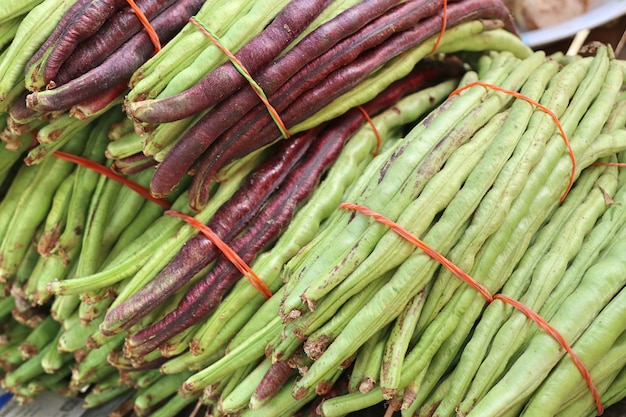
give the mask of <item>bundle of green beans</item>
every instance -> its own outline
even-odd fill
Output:
[[[511,135],[510,131],[503,128],[506,137],[520,137],[515,150],[496,178],[480,202],[471,221],[455,224],[444,224],[449,212],[452,217],[455,199],[448,203],[436,224],[430,225],[430,220],[426,218],[425,223],[409,222],[402,216],[398,218],[400,223],[413,225],[424,224],[430,228],[423,231],[417,228],[417,233],[424,236],[424,240],[444,253],[458,265],[494,292],[500,291],[504,283],[512,287],[528,285],[528,280],[517,276],[528,276],[530,265],[539,262],[547,247],[532,251],[528,246],[531,241],[536,244],[540,241],[537,232],[548,233],[547,219],[553,219],[557,214],[551,214],[558,204],[558,197],[562,191],[566,169],[562,148],[553,138],[546,148],[538,147],[537,142],[552,135],[553,126],[542,126],[531,120],[538,117],[536,112],[526,124],[512,117],[513,111],[520,112],[516,107],[529,109],[527,105],[515,103],[506,119],[521,133]],[[452,415],[459,405],[455,396],[447,397],[446,390],[462,389],[461,381],[477,380],[468,366],[478,366],[480,357],[476,349],[484,351],[490,348],[487,341],[476,336],[476,319],[484,315],[485,300],[472,289],[464,285],[447,270],[435,273],[430,259],[418,251],[400,265],[400,271],[411,264],[411,282],[407,281],[402,287],[392,278],[389,282],[389,293],[380,292],[381,298],[376,298],[362,310],[364,319],[357,316],[347,325],[348,329],[360,322],[369,324],[367,329],[360,329],[358,333],[346,333],[349,337],[342,340],[339,335],[322,356],[296,384],[296,389],[308,386],[335,362],[321,362],[325,355],[337,354],[337,348],[345,357],[360,347],[352,344],[357,334],[374,332],[377,328],[372,325],[375,316],[381,321],[384,309],[374,307],[374,302],[399,303],[403,305],[418,291],[426,290],[426,296],[410,340],[411,347],[403,361],[402,375],[390,381],[382,366],[379,386],[368,395],[373,402],[396,396],[399,403],[408,398],[403,405],[403,413],[410,415],[415,410],[423,407],[421,412],[427,415],[441,402],[440,415]],[[609,117],[615,100],[623,84],[620,64],[610,60],[605,51],[601,51],[594,59],[587,58],[568,65],[555,75],[556,63],[543,63],[541,71],[535,71],[522,90],[527,96],[535,84],[543,76],[543,84],[550,80],[550,87],[543,94],[543,88],[539,87],[538,94],[544,104],[549,102],[552,109],[559,107],[558,100],[562,100],[560,105],[564,112],[560,117],[574,147],[578,147],[576,140],[590,140],[586,143],[600,143],[606,133],[615,138],[623,134],[623,120],[611,133],[603,132],[603,126]],[[526,347],[518,332],[513,330],[505,335],[503,342],[515,343],[520,352],[535,352],[538,362],[546,361],[544,367],[530,365],[519,358],[520,373],[515,377],[505,376],[500,384],[506,395],[494,394],[483,402],[487,405],[497,397],[504,408],[518,404],[523,408],[525,397],[521,393],[529,395],[532,391],[524,386],[518,390],[517,385],[542,383],[540,375],[528,377],[529,370],[548,372],[551,366],[544,353]],[[315,310],[311,313],[305,310],[303,317],[323,311],[336,292],[342,290],[343,282],[329,293],[328,287],[308,285],[302,291],[296,290],[288,291],[286,299],[288,304],[290,294],[297,294],[310,303],[311,288],[324,289],[328,294],[315,304]],[[355,394],[345,398],[327,401],[323,407],[326,415],[339,415],[353,407],[362,407],[363,396]],[[466,355],[467,365],[457,374],[448,375],[464,342],[473,347]],[[611,187],[598,185],[596,205],[601,212],[607,210],[606,195],[610,196],[615,188],[615,183]],[[540,282],[535,294],[545,291],[540,297],[545,297],[550,293],[546,281],[547,276],[553,277],[554,270],[541,270],[537,277]],[[485,384],[497,381],[498,373],[510,366],[504,361],[484,372]],[[566,250],[558,246],[551,260],[567,265],[567,257],[576,253],[577,247]],[[476,393],[466,399],[464,411],[472,410],[477,415],[490,415],[473,403],[480,400]],[[582,230],[574,241],[573,225],[569,225],[562,231],[570,236],[554,242],[574,245],[577,240],[585,236]],[[393,247],[382,238],[375,241],[376,247],[367,257],[384,257],[383,253],[375,251]],[[345,283],[353,284],[360,281],[347,281],[355,274],[361,281],[371,276],[357,273],[368,260],[352,263],[357,266],[346,279]],[[596,155],[585,163],[589,144],[577,150],[580,169],[592,162]],[[498,345],[490,350],[493,355],[507,353],[516,358],[515,349]],[[455,198],[467,208],[467,200],[460,200],[464,190],[470,191],[468,178]],[[554,162],[543,171],[538,170],[549,158],[548,148],[554,150]],[[486,309],[497,309],[492,320],[502,320],[502,306],[497,304]],[[558,345],[542,333],[542,342],[558,349]],[[499,328],[488,321],[484,332],[495,332]],[[309,274],[308,270],[300,274],[290,273],[290,277],[297,277],[299,286],[303,275]],[[446,233],[436,233],[438,228],[461,227],[457,232],[447,228]],[[430,205],[443,193],[438,188],[438,196],[423,200]],[[531,162],[527,159],[533,155],[529,152],[536,152],[534,158],[541,156],[540,162]],[[467,342],[471,330],[476,338],[475,345]],[[550,396],[554,406],[559,405],[560,397]],[[458,238],[451,246],[444,246],[443,241]],[[388,233],[389,238],[409,247],[395,236]],[[574,206],[576,193],[572,192],[568,197]],[[577,228],[583,226],[579,217],[573,221]],[[619,335],[619,331],[604,335],[610,339]],[[505,409],[496,409],[492,415],[503,415]],[[563,211],[571,203],[567,200],[558,210]],[[417,279],[417,270],[426,275],[424,279]],[[424,217],[424,208],[417,212],[420,220]],[[476,170],[474,175],[486,174],[487,170]],[[589,191],[583,189],[580,198],[586,198]],[[584,218],[588,228],[595,220]],[[584,329],[588,322],[579,321],[579,328]],[[520,412],[520,408],[510,411],[512,416]],[[609,145],[609,153],[619,150]],[[587,186],[591,186],[596,180],[592,177]],[[595,308],[602,309],[605,304],[599,303]],[[524,321],[524,326],[533,326],[529,321]],[[344,292],[348,292],[351,285],[346,285]],[[516,321],[524,320],[518,313]],[[581,176],[576,183],[584,184]],[[389,340],[388,345],[393,346],[395,341]],[[538,129],[546,129],[540,136]],[[314,256],[314,251],[303,256]],[[320,369],[315,369],[317,363],[321,364]],[[526,178],[520,172],[528,172]],[[296,326],[301,317],[294,320]],[[548,181],[552,177],[555,185]],[[496,136],[501,142],[504,137]],[[563,323],[564,329],[571,329]],[[524,264],[527,256],[529,264]],[[283,313],[289,315],[290,309]],[[487,180],[481,175],[481,181]],[[610,207],[619,209],[619,205]],[[589,212],[581,216],[590,216]]]

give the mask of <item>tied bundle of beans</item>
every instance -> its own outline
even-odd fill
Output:
[[[0,108],[4,113],[8,108],[11,102],[22,94],[24,90],[24,68],[36,50],[54,30],[73,3],[67,0],[51,0],[38,2],[20,2],[24,7],[16,8],[17,3],[3,4],[0,10],[0,18],[3,24],[2,57],[0,61]]]
[[[409,174],[407,167],[412,167],[417,172],[432,176],[438,170],[436,166],[429,170],[426,162],[422,170],[417,163],[408,164],[405,158],[414,158],[418,159],[428,153],[434,145],[428,141],[438,141],[427,133],[438,125],[443,124],[443,119],[447,120],[446,126],[449,130],[451,125],[450,121],[453,116],[460,118],[464,116],[467,121],[473,120],[474,129],[467,127],[461,130],[455,135],[450,134],[449,145],[440,144],[435,147],[436,151],[431,154],[433,163],[443,164],[446,154],[450,153],[464,141],[463,139],[468,140],[470,135],[496,111],[509,102],[497,100],[490,100],[491,105],[485,106],[485,110],[479,109],[472,113],[470,104],[464,103],[464,105],[458,104],[456,109],[444,104],[415,128],[414,131],[424,130],[424,135],[420,136],[420,140],[411,140],[415,136],[411,135],[400,141],[381,155],[370,164],[364,173],[354,185],[351,190],[359,189],[367,184],[366,178],[371,178],[373,184],[380,184],[370,191],[383,201],[389,194],[394,195],[403,184],[395,180],[393,190],[385,186],[387,178],[391,179],[396,172],[405,176]],[[244,336],[243,329],[241,335],[237,337],[237,343],[233,340],[232,345],[233,349],[221,360],[201,371],[186,381],[184,388],[185,392],[192,393],[220,379],[226,369],[233,369],[224,366],[228,364],[232,366],[242,363],[244,352],[252,352],[256,345],[246,342],[247,338],[252,340],[252,331],[260,329],[258,322],[251,323],[249,328],[245,329],[248,337]],[[320,242],[322,236],[327,236],[337,231],[338,233],[328,240],[322,240],[326,242],[336,238],[336,245],[342,245],[344,241],[350,241],[350,236],[359,238],[359,234],[345,233],[340,233],[337,224],[337,213],[326,221],[326,226],[317,236],[314,241],[301,251],[302,256],[297,256],[294,260],[300,259],[306,254],[311,253],[311,247],[315,246],[315,242]],[[459,164],[446,165],[451,169],[457,170],[460,178],[473,168],[468,159],[468,155],[474,155],[472,159],[479,157],[491,138],[486,132],[478,138],[468,142],[467,152],[458,152],[463,154],[468,163],[467,170],[461,169]],[[336,312],[345,304],[347,308],[349,303],[345,299],[336,303],[322,306],[315,309],[316,315],[321,319],[317,321],[318,327],[335,314],[345,318],[350,318],[351,314],[341,314]],[[515,66],[519,66],[519,61],[508,55],[509,62],[505,65],[505,59],[499,61],[500,66],[493,71],[493,75],[487,78],[499,81]],[[276,317],[280,305],[284,304],[283,297],[284,291],[290,289],[294,282],[287,282],[286,287],[275,295],[274,301],[270,300],[273,304],[273,308],[268,312]],[[302,339],[295,338],[295,343],[293,342],[296,335],[289,325],[285,330],[286,343],[294,347],[286,351],[284,356],[289,357],[289,350],[293,351],[302,343]],[[406,191],[418,193],[420,182],[416,180],[407,180]],[[332,365],[334,369],[346,367],[348,362],[344,364],[354,352],[341,357],[341,361]],[[311,400],[311,395],[315,395],[315,388],[303,395],[297,395],[298,402]],[[542,60],[542,56],[535,56],[531,61],[521,68],[536,66]],[[385,309],[387,314],[392,315],[394,303],[385,303],[385,308],[377,309],[382,313]],[[512,77],[511,82],[518,84],[522,82],[525,75],[519,73],[517,77]],[[322,379],[327,382],[333,372],[328,372],[320,379],[315,381],[314,386]],[[336,267],[356,265],[352,262],[334,264]],[[320,278],[326,278],[326,274],[317,274],[318,271],[311,270],[311,274],[316,275]],[[473,105],[480,103],[481,97],[477,96],[473,98]],[[316,360],[305,375],[314,370],[318,362]],[[366,283],[362,284],[353,294],[364,290]],[[359,242],[365,246],[371,243],[366,238]],[[280,318],[275,335],[281,333]],[[376,288],[370,287],[369,295],[376,294]],[[449,176],[449,169],[442,173],[441,178]],[[380,268],[388,267],[392,269],[395,265],[388,266],[386,261],[384,266],[380,263]],[[303,338],[310,333],[303,329],[301,336]],[[362,223],[358,217],[353,219],[355,223]],[[265,353],[265,345],[260,351],[261,356]],[[442,190],[442,186],[440,182],[435,188]],[[493,127],[499,126],[500,122],[494,122]],[[321,263],[323,257],[315,256]],[[315,262],[310,262],[311,267],[315,268]],[[323,354],[318,360],[325,361]],[[458,182],[450,181],[450,186]],[[348,190],[348,195],[355,191]],[[441,118],[435,117],[441,113]],[[409,195],[406,200],[412,200]],[[287,385],[292,384],[292,378]],[[259,412],[266,407],[260,407]],[[375,324],[368,322],[368,326]],[[311,332],[316,329],[310,327]],[[472,151],[468,148],[477,148]],[[398,160],[398,165],[394,162]],[[297,324],[294,320],[292,323]],[[393,168],[397,167],[397,171]],[[426,178],[422,181],[426,182]],[[298,298],[298,306],[300,301]],[[438,120],[438,123],[433,123]]]
[[[259,236],[265,236],[270,241],[277,237],[277,232],[287,225],[293,212],[315,187],[321,175],[333,161],[343,144],[365,121],[361,112],[355,109],[328,127],[321,132],[316,128],[302,133],[272,149],[271,154],[233,195],[210,216],[209,227],[226,242],[246,242],[251,238],[250,249],[241,252],[244,260],[258,252],[264,245]],[[136,324],[169,298],[199,273],[207,268],[218,255],[218,251],[206,237],[200,234],[186,242],[177,252],[176,256],[156,275],[137,274],[131,283],[127,284],[107,314],[106,320],[100,327],[102,332],[109,335]],[[397,82],[365,106],[365,110],[374,115],[396,102],[403,96],[417,90],[423,89],[446,78],[458,77],[463,69],[457,62],[443,62],[425,70],[419,68],[409,77]],[[49,290],[62,294],[90,291],[112,284],[111,279],[103,280],[103,274],[97,276],[56,282],[49,286]],[[149,337],[151,348],[142,347],[150,351],[174,334],[183,330],[191,324],[187,319],[180,328],[170,325],[162,327],[167,330],[158,332],[159,338]],[[221,276],[222,285],[228,282],[218,273],[229,264],[222,259],[213,269],[212,276]],[[271,226],[271,233],[263,234],[259,228]],[[192,318],[196,321],[203,317],[197,309]],[[217,303],[202,303],[215,309]],[[219,301],[221,292],[215,292],[216,301]],[[273,212],[272,206],[281,212],[280,216]],[[244,229],[246,234],[242,237],[237,237]],[[307,162],[297,162],[304,157]],[[181,318],[188,315],[179,314]]]
[[[176,34],[192,15],[198,11],[204,2],[199,0],[186,0],[181,2],[142,0],[137,7],[146,12],[135,12],[126,0],[85,1],[73,0],[46,0],[22,9],[24,14],[9,21],[15,28],[12,38],[8,37],[0,62],[1,83],[0,88],[0,110],[8,113],[7,126],[2,133],[7,142],[26,132],[37,132],[38,146],[30,152],[26,160],[27,164],[36,164],[59,148],[90,121],[102,116],[110,108],[120,106],[129,78],[138,67],[154,54],[155,47],[140,18],[154,22],[153,29],[164,43]],[[28,104],[28,95],[33,92],[54,98],[50,108],[34,108]],[[0,11],[11,15],[11,7]]]
[[[348,143],[336,162],[309,200],[295,215],[294,219],[270,251],[260,256],[252,266],[268,283],[274,291],[280,283],[279,275],[285,262],[294,255],[301,246],[308,242],[320,227],[323,221],[338,203],[346,187],[353,182],[371,159],[376,135],[368,125],[360,129]],[[189,352],[166,363],[162,368],[164,372],[174,372],[188,366],[195,368],[207,361],[212,354],[222,349],[224,345],[260,306],[262,299],[247,282],[240,282],[235,286],[201,328],[197,330],[190,344]],[[410,95],[372,120],[384,145],[399,136],[403,126],[412,122],[444,97],[447,91],[457,83],[451,80]]]
[[[323,415],[339,415],[389,398],[410,415],[431,415],[434,409],[441,415],[453,415],[459,408],[458,398],[470,382],[488,346],[485,339],[499,330],[495,323],[502,318],[502,304],[495,302],[481,328],[474,327],[484,307],[485,299],[446,270],[438,272],[432,259],[421,251],[412,253],[411,246],[376,223],[345,213],[337,216],[335,224],[358,229],[348,234],[331,227],[293,264],[281,311],[300,336],[308,337],[310,323],[358,292],[361,287],[394,266],[387,263],[403,252],[400,265],[386,285],[350,320],[292,389],[294,396],[307,395],[331,370],[356,352],[364,341],[388,323],[398,303],[417,314],[403,350],[380,362],[380,385],[364,395],[358,392],[323,403]],[[557,214],[552,214],[561,196],[569,168],[560,135],[553,136],[554,122],[547,117],[543,126],[533,119],[542,118],[527,103],[513,104],[495,134],[489,133],[493,148],[462,184],[456,195],[444,193],[444,184],[432,177],[417,199],[398,215],[396,205],[380,202],[380,191],[373,195],[374,186],[361,188],[352,198],[378,205],[377,210],[393,214],[400,224],[411,225],[415,232],[494,292],[503,287],[511,295],[527,293],[523,300],[538,310],[551,285],[558,283],[553,261],[564,267],[577,252],[577,244],[606,210],[616,188],[615,170],[598,180],[603,168],[585,170],[576,183],[579,188],[568,195]],[[623,140],[623,124],[613,131],[606,128],[623,82],[618,67],[601,48],[595,57],[579,61],[560,70],[557,62],[547,62],[534,69],[521,91],[556,110],[576,152],[580,171],[597,159],[594,142],[607,144],[605,156],[621,150],[614,142]],[[504,368],[492,361],[462,405],[469,415],[518,415],[526,400],[564,352],[548,334],[538,334],[527,351],[518,331],[507,327],[507,332],[490,350],[489,356],[521,355],[515,366],[481,402],[485,387],[495,382]],[[583,300],[561,298],[563,313],[553,318],[555,327],[564,331],[567,340],[574,340],[623,285],[610,279],[602,297],[581,288],[579,297],[594,306],[588,316],[574,319],[570,307]],[[335,249],[341,236],[345,236],[346,249],[327,265],[318,251],[332,240]],[[478,331],[462,361],[457,375],[446,377],[471,331]],[[537,261],[537,254],[545,255],[545,269],[537,270],[537,288],[524,286]],[[585,389],[587,404],[593,404],[593,396],[569,358],[562,360]],[[472,157],[466,152],[462,163],[440,179],[448,186]],[[540,229],[550,239],[558,226],[563,234],[557,241],[545,240],[534,233]],[[608,349],[621,331],[604,328]],[[522,314],[514,314],[516,325],[532,326]],[[461,216],[469,207],[476,207],[471,221]],[[508,152],[497,151],[508,139],[513,141]],[[451,197],[442,206],[431,208],[444,195]],[[411,297],[422,298],[426,297],[417,311]],[[387,368],[391,359],[401,362],[400,368]],[[398,345],[400,339],[388,339],[389,350]],[[567,404],[568,397],[562,396],[554,407]],[[562,216],[573,216],[566,226],[561,226]],[[613,235],[620,226],[620,221],[610,224]],[[553,139],[539,147],[540,136]],[[573,239],[573,226],[583,234]],[[501,345],[506,341],[517,346],[510,349]],[[483,130],[498,122],[495,116]],[[593,200],[588,191],[596,185]],[[427,213],[438,214],[435,222]],[[503,158],[497,165],[492,156]],[[486,109],[489,98],[479,106]],[[435,118],[425,131],[436,125]],[[543,224],[548,218],[555,226]],[[526,65],[520,64],[512,75]],[[461,103],[449,103],[450,109]],[[607,213],[607,220],[617,218]],[[588,367],[594,363],[589,355]],[[454,209],[461,203],[465,209]]]
[[[334,117],[372,98],[387,85],[407,74],[413,65],[432,51],[435,40],[432,36],[439,33],[443,23],[440,2],[411,1],[402,3],[366,1],[349,8],[313,30],[275,59],[260,65],[257,55],[267,41],[264,32],[241,48],[235,55],[262,89],[290,132],[294,133]],[[191,206],[198,211],[209,199],[208,189],[218,170],[225,165],[280,138],[281,132],[251,89],[240,87],[247,81],[228,64],[223,64],[184,91],[167,97],[142,100],[144,94],[131,91],[126,104],[127,113],[138,122],[138,129],[155,129],[145,142],[159,150],[159,162],[150,188],[155,196],[165,196],[190,169],[195,173],[190,198]],[[508,11],[500,2],[477,2],[471,0],[454,2],[448,8],[447,18],[448,36],[444,36],[442,46],[454,44],[454,39],[469,39],[495,26],[481,23],[490,20],[514,32]],[[492,48],[516,49],[523,56],[529,52],[509,31],[497,41],[493,38]]]

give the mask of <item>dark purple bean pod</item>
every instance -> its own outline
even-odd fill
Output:
[[[29,92],[25,91],[10,103],[8,114],[10,118],[14,122],[18,124],[25,124],[40,117],[40,113],[31,109],[26,106],[26,97]]]
[[[113,105],[121,104],[124,95],[127,90],[127,82],[123,81],[107,90],[93,96],[85,101],[72,106],[69,111],[72,116],[82,120],[93,119]]]
[[[311,76],[313,71],[320,73],[320,68],[325,68],[324,75],[332,69],[350,62],[360,53],[378,44],[400,27],[411,27],[419,18],[419,12],[424,15],[431,14],[442,5],[437,2],[422,0],[406,3],[389,11],[395,2],[363,2],[349,9],[312,32],[282,57],[262,71],[256,80],[267,95],[272,96],[279,87],[292,77],[302,80]],[[217,105],[179,139],[157,169],[151,182],[151,191],[156,196],[166,196],[191,167],[196,159],[223,133],[240,122],[245,115],[259,104],[259,100],[252,89],[241,89],[231,97]],[[414,9],[418,9],[418,18],[406,19],[407,5]],[[300,94],[304,90],[296,83],[291,83]],[[324,76],[316,78],[316,83],[323,80]],[[312,62],[316,64],[314,71],[311,67]],[[398,19],[405,21],[403,25]],[[402,13],[397,13],[399,7]]]
[[[41,64],[40,62],[39,62],[52,46],[64,33],[72,22],[84,13],[84,9],[88,7],[91,0],[77,0],[65,13],[53,31],[35,53],[31,57],[25,68],[25,75],[36,72]]]
[[[107,363],[113,366],[122,374],[125,372],[133,372],[157,369],[166,362],[169,358],[161,356],[154,359],[149,359],[143,358],[142,362],[132,362],[123,356],[123,350],[115,349],[110,351],[107,357]]]
[[[274,397],[283,386],[296,372],[296,370],[290,367],[288,363],[282,361],[280,362],[272,363],[262,378],[254,392],[251,399],[251,403],[261,404],[269,399]]]
[[[100,29],[87,40],[77,45],[74,51],[65,60],[54,77],[54,81],[57,86],[64,84],[85,73],[100,64],[112,53],[135,34],[145,28],[131,7],[127,7],[118,11],[100,27]],[[175,0],[137,0],[136,4],[146,17],[151,21],[160,13],[175,2]]]
[[[64,111],[74,105],[82,102],[97,94],[101,93],[118,84],[129,80],[133,72],[149,59],[154,52],[154,45],[145,31],[140,31],[119,48],[98,66],[77,78],[55,89],[31,93],[27,98],[27,107],[43,112]],[[204,0],[179,0],[161,13],[151,22],[153,27],[162,43],[169,41],[204,4]]]
[[[111,166],[112,170],[122,175],[128,175],[135,174],[144,170],[156,166],[156,161],[151,157],[147,156],[142,153],[138,153],[121,159],[114,160]]]
[[[42,68],[43,82],[47,85],[51,82],[64,61],[69,57],[78,44],[98,31],[105,21],[121,8],[129,5],[125,0],[91,0],[81,13],[76,13],[64,32],[57,40],[47,56]]]
[[[310,146],[315,137],[316,129],[295,136],[291,141],[285,141],[275,148],[269,157],[247,178],[245,182],[230,199],[219,208],[208,225],[221,239],[228,243],[248,225],[250,221],[259,211],[273,192],[283,183],[293,168]],[[186,284],[193,277],[212,262],[220,254],[207,237],[199,233],[185,243],[176,256],[147,284],[122,303],[108,312],[100,329],[125,328],[131,326]]]
[[[272,103],[290,103],[301,94],[322,82],[336,70],[350,64],[365,52],[380,45],[393,35],[416,27],[421,21],[434,15],[442,9],[442,1],[435,1],[422,0],[418,1],[408,1],[397,6],[384,15],[369,24],[351,36],[343,40],[317,59],[313,60],[287,81],[270,97]]]
[[[282,49],[272,48],[271,54],[264,51],[268,38],[262,33],[244,46],[235,55],[252,75],[265,92],[272,91],[300,69],[308,61],[318,56],[343,38],[351,34],[399,2],[399,0],[366,0],[348,9],[326,23],[315,29],[282,57],[272,64],[268,65],[289,43],[281,42]],[[138,121],[150,123],[165,123],[189,117],[215,105],[244,85],[245,81],[229,63],[218,68],[215,73],[211,73],[191,88],[176,95],[167,98],[147,100],[128,104],[129,115]],[[281,22],[277,19],[287,20],[279,16],[267,29]],[[229,71],[228,77],[224,78],[219,74],[224,71]],[[251,91],[254,102],[259,101],[255,94]],[[302,21],[297,29],[306,29]],[[326,6],[320,2],[316,2],[315,7]],[[256,52],[257,44],[261,44],[263,48]],[[263,52],[264,56],[260,59],[259,52]],[[247,55],[255,52],[254,57]],[[304,1],[306,7],[312,7]],[[255,73],[263,69],[259,75]],[[257,60],[251,62],[251,57]],[[229,81],[224,85],[224,80]]]

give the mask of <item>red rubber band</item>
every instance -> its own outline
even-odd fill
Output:
[[[161,49],[161,44],[158,35],[143,12],[141,10],[136,4],[134,0],[127,0],[127,2],[134,12],[146,30],[149,37],[151,41],[155,47],[155,53],[158,53]]]
[[[434,54],[438,48],[445,33],[447,24],[447,0],[443,0],[443,7],[442,12],[443,10],[442,19],[442,25],[440,31],[432,49],[431,54]]]
[[[170,205],[167,201],[154,197],[148,189],[116,173],[108,167],[83,157],[57,150],[53,152],[54,156],[74,163],[81,166],[88,168],[106,176],[111,179],[121,183],[130,188],[145,198],[159,205],[165,209],[169,209]]]

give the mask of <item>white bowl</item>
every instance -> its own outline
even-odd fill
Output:
[[[595,28],[621,16],[626,14],[626,0],[595,0],[591,4],[588,12],[571,20],[553,26],[525,32],[521,33],[522,40],[528,45],[532,47],[543,45],[568,38],[573,36],[578,32],[582,30]]]

